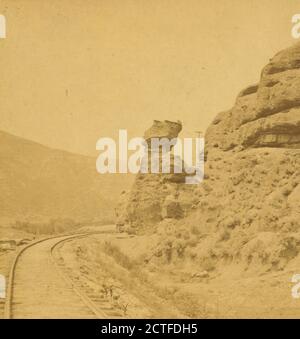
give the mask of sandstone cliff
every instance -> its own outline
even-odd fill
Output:
[[[300,94],[299,90],[300,82],[300,45],[298,44],[277,54],[263,70],[259,85],[250,86],[239,94],[235,106],[230,110],[218,115],[208,130],[206,137],[208,148],[213,147],[223,150],[233,149],[239,146],[243,148],[265,147],[286,148],[300,148]]]
[[[263,70],[259,84],[247,88],[240,93],[233,108],[218,115],[208,129],[205,137],[207,159],[205,169],[206,179],[194,192],[198,199],[197,207],[183,222],[176,224],[174,234],[183,228],[186,239],[193,239],[192,244],[188,241],[183,241],[184,253],[204,269],[213,272],[228,264],[240,263],[244,268],[258,270],[274,270],[283,269],[289,262],[297,257],[300,250],[300,109],[299,83],[300,75],[300,43],[277,54]],[[172,252],[178,256],[176,248]]]
[[[218,115],[208,129],[205,137],[207,158],[205,168],[205,181],[192,189],[184,184],[175,184],[169,181],[164,182],[162,177],[150,175],[138,175],[130,195],[127,211],[127,222],[139,225],[146,223],[156,225],[152,230],[160,235],[159,241],[153,243],[151,261],[173,262],[186,260],[213,275],[227,265],[240,264],[243,269],[248,269],[268,271],[281,269],[297,258],[300,250],[300,91],[300,43],[277,54],[263,70],[259,84],[248,87],[239,94],[233,108]],[[166,199],[170,194],[176,198],[178,205],[185,205],[180,221],[166,219],[162,213]]]

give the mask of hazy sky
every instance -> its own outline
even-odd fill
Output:
[[[291,17],[300,11],[300,0],[0,0],[0,13],[7,17],[7,38],[0,41],[0,129],[54,147],[85,154],[95,154],[95,145],[98,138],[105,136],[116,137],[119,128],[127,128],[131,136],[141,136],[154,119],[183,120],[185,133],[206,129],[217,112],[228,109],[233,105],[238,92],[248,85],[258,82],[261,69],[275,53],[296,41],[291,36]]]

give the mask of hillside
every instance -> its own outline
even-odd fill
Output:
[[[114,200],[129,183],[124,176],[112,175],[101,175],[95,171],[95,158],[70,153],[63,151],[49,148],[34,142],[17,137],[0,131],[0,188],[1,192],[0,207],[0,219],[19,220],[28,220],[33,221],[40,218],[48,219],[62,217],[77,220],[103,220],[114,216]]]

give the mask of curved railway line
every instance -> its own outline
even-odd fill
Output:
[[[66,242],[91,235],[92,233],[54,237],[38,240],[23,247],[17,254],[13,262],[8,280],[7,295],[5,306],[4,315],[5,319],[22,318],[99,318],[120,318],[122,314],[118,314],[110,305],[108,301],[98,296],[86,286],[82,285],[79,281],[75,281],[68,275],[68,271],[64,264],[55,259],[54,253],[58,246]]]

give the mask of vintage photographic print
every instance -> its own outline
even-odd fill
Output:
[[[191,334],[198,332],[193,319],[300,319],[300,1],[293,0],[0,0],[0,319],[136,319],[191,319],[187,331]],[[122,327],[111,321],[101,328],[101,334],[135,335],[139,329],[133,326]],[[185,333],[175,320],[164,325],[160,322],[148,329],[154,333]]]

